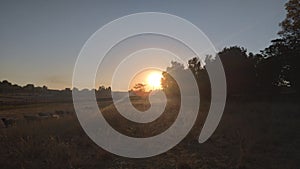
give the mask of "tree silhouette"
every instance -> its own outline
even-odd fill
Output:
[[[188,67],[192,72],[197,82],[198,87],[200,94],[201,100],[209,100],[210,98],[210,92],[211,92],[210,88],[210,84],[209,77],[204,64],[210,64],[213,60],[212,61],[212,56],[208,55],[207,54],[205,61],[201,61],[198,57],[195,57],[189,60],[188,63]]]
[[[135,95],[145,97],[143,96],[147,96],[146,88],[146,84],[140,83],[138,83],[134,85],[133,90],[132,90]]]
[[[287,12],[286,18],[280,24],[282,30],[278,34],[281,38],[273,40],[271,45],[265,49],[262,53],[265,58],[268,58],[269,66],[264,70],[272,69],[273,73],[269,75],[273,77],[272,82],[280,86],[291,87],[297,90],[299,94],[300,88],[300,82],[298,73],[300,65],[298,57],[300,56],[300,0],[290,0],[285,5]]]
[[[178,85],[176,81],[172,75],[178,77],[178,78],[182,75],[185,70],[184,69],[184,65],[180,63],[173,61],[172,62],[170,67],[167,67],[166,71],[163,72],[162,75],[163,76],[161,80],[161,85],[166,94],[170,96],[179,95],[179,89]]]
[[[300,1],[298,0],[290,0],[285,4],[285,8],[287,12],[286,18],[280,23],[280,25],[282,29],[278,34],[279,34],[287,45],[293,49],[299,48],[300,36]]]
[[[255,63],[255,61],[253,61],[253,56],[249,57],[246,52],[248,51],[246,49],[241,47],[234,46],[229,48],[225,48],[220,52],[218,54],[222,62],[225,72],[227,84],[227,88],[228,94],[244,94],[255,91],[256,89]]]

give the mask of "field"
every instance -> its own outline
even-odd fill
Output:
[[[114,169],[137,168],[158,169],[184,169],[188,168],[197,169],[245,169],[250,168],[295,169],[300,167],[300,119],[299,106],[296,102],[272,101],[249,101],[231,101],[227,103],[221,122],[212,137],[205,143],[199,144],[197,140],[209,106],[208,102],[202,104],[196,123],[191,131],[183,141],[172,149],[158,156],[144,159],[133,159],[121,157],[107,152],[96,145],[84,132],[79,124],[71,102],[57,102],[33,104],[31,103],[23,105],[1,107],[0,117],[12,118],[16,120],[16,124],[7,128],[3,125],[0,131],[0,169],[13,169],[17,168],[32,169],[38,168],[91,169],[101,168]],[[147,128],[140,126],[135,126],[120,119],[111,101],[99,102],[100,109],[104,110],[104,115],[111,125],[119,131],[135,137],[157,134],[170,125],[176,116],[171,114],[178,108],[175,101],[166,108],[164,117]],[[23,118],[26,114],[34,115],[40,112],[54,112],[61,111],[72,113],[62,115],[58,118],[47,118],[29,121]],[[138,109],[143,109],[149,105],[140,101],[133,101]]]

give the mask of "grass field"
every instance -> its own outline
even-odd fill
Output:
[[[17,119],[16,125],[12,127],[0,129],[0,169],[13,169],[17,168],[32,169],[38,168],[87,169],[105,168],[112,169],[138,168],[157,169],[191,168],[195,169],[248,168],[259,168],[264,169],[268,168],[279,169],[283,168],[292,169],[297,169],[300,165],[300,123],[299,104],[291,102],[287,103],[279,102],[238,102],[236,101],[227,103],[221,122],[216,131],[207,142],[200,144],[197,141],[202,125],[205,120],[208,104],[203,104],[201,108],[196,123],[191,131],[183,141],[172,149],[160,155],[154,157],[143,159],[132,159],[120,157],[107,152],[99,147],[88,138],[80,126],[75,114],[65,115],[59,119],[51,118],[28,122],[21,118],[26,114],[35,114],[39,112],[54,112],[58,110],[69,111],[74,112],[72,103],[51,103],[27,105],[15,108],[3,109],[0,112],[0,117],[9,117]],[[178,108],[176,103],[169,103],[164,114],[164,117],[153,123],[148,128],[142,125],[136,126],[120,118],[114,106],[109,102],[99,103],[104,115],[111,125],[119,131],[131,136],[145,136],[154,135],[160,133],[170,125],[176,116],[173,112]],[[140,103],[137,106],[141,105],[146,106]]]

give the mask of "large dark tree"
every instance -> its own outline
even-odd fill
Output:
[[[271,83],[276,84],[280,86],[290,87],[297,90],[299,93],[300,89],[300,82],[298,74],[300,70],[300,64],[299,60],[300,54],[300,0],[291,0],[285,4],[287,12],[286,18],[280,24],[282,30],[278,34],[280,38],[272,41],[272,44],[262,52],[263,56],[268,59],[268,66],[265,68],[274,71],[270,75],[272,79]],[[265,61],[261,63],[265,64]]]
[[[256,81],[255,66],[253,60],[253,56],[249,57],[247,53],[246,49],[240,47],[234,46],[235,47],[225,48],[220,52],[218,54],[222,62],[225,72],[226,77],[228,94],[238,94],[238,95],[242,94],[251,93],[256,90]]]
[[[296,88],[299,93],[300,86],[300,82],[298,72],[299,74],[300,68],[300,64],[299,60],[300,54],[300,0],[291,0],[285,4],[286,9],[287,13],[286,17],[284,21],[280,23],[280,25],[282,29],[279,33],[282,39],[284,44],[287,48],[288,49],[284,51],[286,63],[282,66],[287,69],[287,73],[286,77],[290,82],[292,87]]]

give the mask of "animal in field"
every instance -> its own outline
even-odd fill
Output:
[[[16,123],[15,119],[5,118],[1,118],[1,120],[6,128],[14,126]]]
[[[57,119],[61,118],[60,117],[60,116],[56,114],[52,114],[51,117]]]

